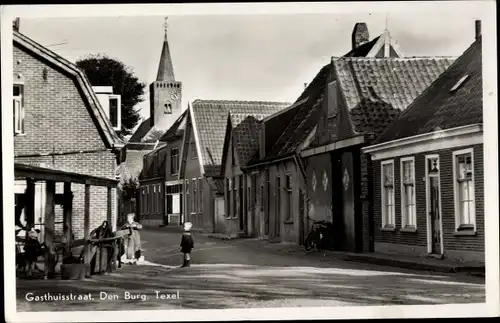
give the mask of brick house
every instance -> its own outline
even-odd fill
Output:
[[[184,202],[183,208],[186,221],[192,222],[195,228],[211,231],[218,230],[216,225],[223,223],[218,220],[224,218],[226,213],[224,209],[225,180],[221,172],[223,150],[227,125],[228,114],[247,114],[257,116],[266,116],[284,108],[288,104],[272,102],[259,102],[212,100],[195,100],[189,105],[187,114],[182,147],[180,151],[181,160],[178,179],[184,182],[183,192]],[[240,185],[240,180],[237,179],[237,185]],[[244,182],[241,180],[241,188]]]
[[[160,139],[159,147],[146,154],[143,159],[143,169],[139,176],[140,182],[138,211],[141,221],[144,225],[180,225],[183,223],[182,210],[182,203],[183,199],[182,190],[182,182],[178,178],[180,162],[180,152],[186,121],[186,110]]]
[[[14,156],[15,164],[26,164],[51,169],[115,179],[118,165],[124,160],[123,144],[116,134],[108,116],[99,101],[83,71],[70,62],[15,30],[13,34],[13,52]],[[90,228],[96,227],[106,220],[108,195],[106,187],[95,187],[90,189]],[[77,239],[83,237],[84,215],[84,184],[76,184],[72,189],[74,198],[72,222],[73,233]],[[34,218],[27,221],[37,224],[43,232],[45,197],[45,182],[38,180],[35,184],[35,207]],[[62,209],[56,207],[55,218],[55,234],[62,234]],[[116,188],[112,188],[112,225],[116,227],[117,205]],[[23,180],[16,181],[15,186],[16,200],[20,199],[26,187]],[[56,194],[63,193],[62,183],[56,187]]]
[[[259,156],[247,165],[248,171],[258,172],[257,184],[259,188],[258,211],[258,237],[301,244],[308,233],[308,228],[312,222],[308,220],[311,214],[316,220],[331,217],[332,203],[331,183],[334,183],[331,167],[331,161],[327,154],[321,155],[326,150],[317,149],[318,153],[308,152],[304,159],[301,155],[301,151],[311,146],[322,146],[334,141],[337,124],[335,117],[328,112],[335,103],[328,95],[335,76],[332,62],[324,66],[291,107],[265,119],[261,128],[261,143]],[[366,23],[356,23],[352,35],[352,49],[343,56],[347,58],[358,57],[400,57],[402,53],[397,43],[387,31],[370,41]],[[323,172],[313,175],[313,169],[322,164]],[[320,190],[315,187],[325,187]]]
[[[480,22],[476,22],[476,41],[393,123],[386,129],[373,145],[365,148],[365,152],[370,154],[373,164],[374,215],[375,225],[375,251],[434,256],[484,262],[484,189],[482,111],[482,70]]]
[[[261,121],[278,109],[286,109],[289,105],[287,102],[276,106],[268,110],[262,109],[257,110],[249,104],[248,107],[248,112],[243,113],[233,112],[228,112],[226,131],[222,153],[221,173],[225,180],[225,216],[217,217],[215,231],[223,233],[242,233],[248,236],[252,236],[256,234],[258,224],[255,220],[255,215],[257,204],[257,173],[246,173],[245,168],[249,162],[257,156],[259,152]]]

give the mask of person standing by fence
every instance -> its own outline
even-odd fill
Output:
[[[135,214],[130,212],[127,216],[127,222],[122,229],[127,229],[130,231],[129,234],[124,236],[124,242],[125,246],[126,258],[130,263],[135,264],[141,256],[141,240],[139,230],[142,230],[142,225],[135,221]]]

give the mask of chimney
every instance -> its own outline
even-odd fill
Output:
[[[365,43],[369,42],[369,34],[368,29],[366,23],[360,22],[359,22],[355,24],[352,34],[352,49],[354,49]]]
[[[475,23],[475,38],[476,40],[480,40],[481,38],[481,20],[476,20]]]
[[[20,24],[20,18],[18,17],[17,16],[13,22],[13,30],[19,32]]]
[[[308,84],[309,83],[304,83],[304,88],[307,88]]]

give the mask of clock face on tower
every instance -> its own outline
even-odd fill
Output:
[[[180,97],[180,92],[179,90],[175,90],[170,96],[171,99],[174,100],[178,100]]]

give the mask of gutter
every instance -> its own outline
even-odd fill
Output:
[[[242,169],[248,169],[255,168],[261,166],[270,164],[276,162],[278,162],[294,158],[294,154],[293,153],[284,157],[270,160],[260,162],[260,163],[255,164],[243,167],[239,167]]]

